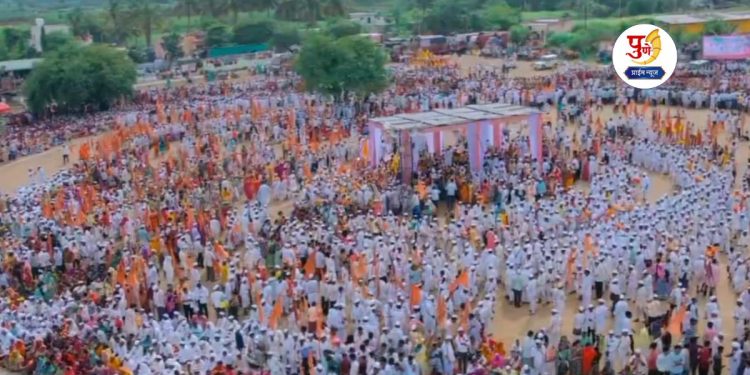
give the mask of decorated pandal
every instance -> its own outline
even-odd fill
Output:
[[[368,154],[370,165],[374,167],[385,161],[399,160],[402,182],[409,183],[419,164],[419,156],[425,153],[438,156],[442,153],[447,143],[457,139],[465,139],[464,145],[459,144],[457,148],[461,154],[465,153],[468,158],[470,173],[482,174],[484,156],[491,147],[500,147],[503,143],[505,125],[523,123],[527,124],[533,158],[540,162],[542,154],[541,136],[541,115],[536,109],[506,104],[488,104],[486,105],[471,105],[463,108],[451,109],[439,109],[429,112],[406,114],[371,119],[368,124],[369,134]]]
[[[410,61],[410,65],[417,67],[425,67],[438,68],[447,66],[451,64],[450,59],[446,56],[436,55],[430,51],[426,49],[421,49],[416,53]]]

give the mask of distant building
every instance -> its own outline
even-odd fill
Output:
[[[35,25],[31,27],[31,36],[30,45],[38,52],[43,52],[42,35],[57,32],[70,33],[70,27],[67,25],[46,25],[43,18],[37,18],[35,21]]]
[[[681,14],[654,16],[653,18],[659,23],[668,31],[673,31],[680,30],[684,32],[695,33],[703,33],[706,23],[715,20],[719,20],[724,21],[735,26],[737,33],[746,33],[750,32],[750,13],[746,12],[735,13],[725,12],[712,12],[700,14]]]
[[[382,34],[385,33],[390,25],[390,21],[386,17],[374,12],[355,12],[349,14],[349,19],[361,25],[364,33],[378,33]]]
[[[43,60],[38,58],[36,59],[28,59],[14,60],[0,61],[0,94],[12,94],[17,92],[23,82],[23,80],[32,70],[36,64]]]
[[[522,23],[534,34],[532,39],[537,39],[544,42],[549,35],[555,32],[567,32],[573,30],[574,23],[572,20],[560,19],[539,19]]]

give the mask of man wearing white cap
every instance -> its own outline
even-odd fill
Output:
[[[549,345],[554,347],[558,346],[561,336],[562,326],[562,318],[559,313],[558,309],[552,309],[551,314],[550,323],[547,330],[549,339]]]
[[[646,360],[643,355],[640,348],[636,348],[633,354],[628,361],[627,367],[633,375],[646,375],[648,371]]]

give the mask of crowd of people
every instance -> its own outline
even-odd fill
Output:
[[[616,116],[600,121],[596,101],[582,101],[579,115],[545,125],[544,160],[532,160],[526,134],[509,134],[507,143],[488,151],[481,173],[471,174],[462,162],[463,140],[440,158],[424,154],[413,185],[401,185],[394,159],[375,168],[364,164],[359,139],[368,117],[492,102],[550,105],[574,102],[570,94],[580,83],[565,83],[562,76],[540,79],[532,90],[528,80],[508,80],[490,70],[473,71],[465,78],[455,66],[397,69],[394,86],[377,96],[336,100],[297,92],[297,76],[257,76],[238,82],[152,90],[140,94],[132,107],[82,118],[55,118],[12,136],[17,156],[54,145],[34,136],[51,124],[66,138],[81,131],[106,133],[74,149],[70,168],[48,177],[38,173],[33,182],[0,200],[3,246],[0,279],[0,353],[7,368],[41,374],[488,374],[683,373],[721,368],[727,352],[729,374],[742,374],[750,358],[745,329],[750,321],[747,257],[748,227],[747,185],[735,192],[737,141],[716,129],[740,125],[734,114],[717,109],[705,129],[653,103],[624,99]],[[544,303],[554,306],[548,325],[512,342],[492,336],[504,303],[537,314]],[[651,186],[649,172],[668,175],[677,191],[654,202],[645,198]],[[729,278],[738,296],[736,306],[718,306],[715,288],[720,277]],[[721,320],[721,309],[734,309],[733,332]],[[726,275],[717,262],[724,253],[731,261]],[[563,329],[565,321],[573,321],[571,332]],[[574,187],[583,179],[589,189]]]

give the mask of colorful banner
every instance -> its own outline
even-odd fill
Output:
[[[442,150],[442,146],[444,142],[443,139],[443,135],[441,131],[434,131],[432,137],[433,135],[433,142],[435,149],[435,155],[440,155]]]
[[[494,133],[493,134],[493,141],[494,141],[493,145],[498,148],[502,148],[503,144],[503,124],[500,119],[495,119],[493,122]]]
[[[488,150],[495,145],[494,142],[494,129],[492,121],[486,120],[480,123],[481,129],[481,162],[483,165],[483,161]]]
[[[382,130],[374,124],[369,124],[369,137],[370,145],[369,143],[370,165],[372,167],[376,167],[380,161],[383,156],[383,151]]]
[[[542,142],[543,132],[541,118],[541,114],[537,112],[530,115],[529,120],[530,127],[529,131],[529,135],[530,151],[532,158],[536,160],[538,164],[540,171],[543,163],[543,147]]]
[[[706,59],[731,60],[750,58],[750,35],[727,35],[723,36],[703,36],[703,57]]]
[[[401,131],[399,136],[400,138],[401,165],[402,171],[402,183],[406,184],[410,184],[412,176],[413,169],[412,160],[412,141],[410,133],[407,131]]]
[[[471,172],[479,172],[482,168],[482,156],[481,152],[482,148],[481,143],[481,122],[468,123],[467,130],[467,137],[470,166]]]

